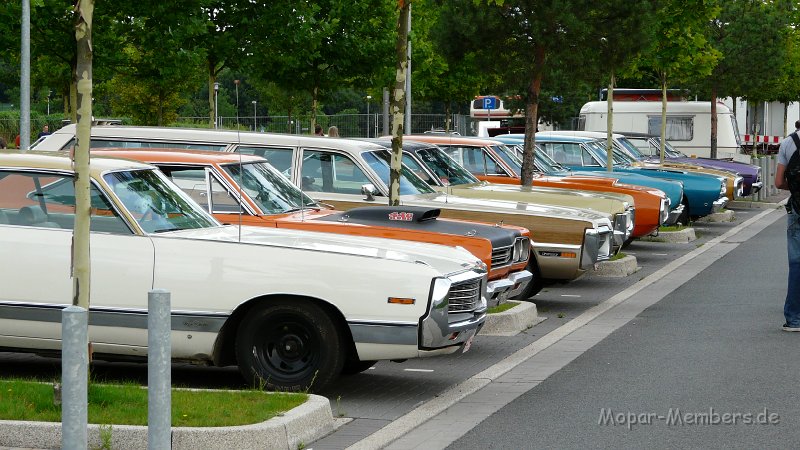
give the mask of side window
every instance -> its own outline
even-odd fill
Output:
[[[596,162],[596,161],[589,152],[588,150],[577,145],[576,146],[581,153],[583,159],[581,163],[577,163],[584,166],[599,166],[600,164]]]
[[[301,175],[301,183],[303,191],[318,191],[351,194],[360,194],[362,185],[371,182],[361,169],[349,157],[329,152],[310,150],[304,150]]]
[[[481,150],[481,155],[484,159],[485,169],[487,175],[502,175],[507,176],[505,171],[492,157],[486,150]]]
[[[484,163],[484,155],[482,149],[470,147],[461,148],[461,152],[463,161],[463,165],[466,169],[474,174],[482,175],[486,175]]]
[[[241,211],[246,212],[241,209],[238,199],[238,195],[230,192],[215,176],[210,176],[211,192],[211,213],[237,213]]]
[[[11,225],[58,229],[73,229],[75,220],[75,199],[73,178],[70,176],[25,172],[0,171],[0,225]],[[90,225],[91,231],[132,234],[131,230],[119,216],[103,193],[92,183],[90,191],[91,210]]]
[[[185,167],[187,166],[172,167],[159,165],[159,169],[179,187],[185,192],[197,203],[208,211],[206,176],[204,167]]]
[[[256,147],[258,146],[239,146],[236,151],[246,154],[255,155],[263,157],[275,168],[286,176],[289,177],[291,173],[292,161],[292,149],[288,148]]]
[[[667,116],[666,131],[666,139],[669,141],[691,141],[693,138],[693,116]],[[648,116],[648,134],[657,135],[661,135],[661,115],[656,116]]]

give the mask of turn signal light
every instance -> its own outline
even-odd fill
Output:
[[[415,299],[413,298],[407,298],[389,297],[388,299],[388,303],[392,304],[411,305],[415,304]]]
[[[577,256],[578,255],[574,252],[562,252],[561,255],[561,257],[568,258],[576,258]]]

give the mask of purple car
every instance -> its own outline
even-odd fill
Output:
[[[749,196],[759,191],[763,185],[761,178],[761,168],[755,165],[734,161],[730,159],[718,159],[690,157],[665,142],[665,158],[672,162],[686,163],[704,167],[727,170],[738,173],[743,179],[743,196]],[[627,151],[636,159],[642,161],[658,161],[659,146],[660,138],[650,135],[631,133],[623,133],[625,137],[620,144],[625,146]]]

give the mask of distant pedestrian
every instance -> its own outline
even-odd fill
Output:
[[[325,136],[322,126],[318,124],[316,124],[315,127],[315,133],[313,133],[317,136]]]
[[[340,137],[338,130],[339,129],[335,126],[330,126],[328,130],[328,137]]]
[[[51,134],[49,131],[49,125],[45,124],[43,127],[42,131],[38,134],[37,139]]]
[[[0,149],[7,149],[7,144],[6,140],[2,137],[0,137]]]
[[[21,138],[19,134],[18,134],[15,139],[15,147],[18,148],[20,147],[20,140]]]
[[[787,245],[789,269],[787,291],[784,308],[785,323],[781,329],[790,332],[800,332],[800,152],[800,119],[795,122],[796,131],[782,141],[779,148],[778,157],[778,163],[774,181],[776,188],[790,191],[790,196],[786,206],[787,213]]]

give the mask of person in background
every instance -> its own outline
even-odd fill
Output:
[[[18,148],[20,147],[20,135],[18,134],[15,139],[15,147]]]
[[[51,134],[49,131],[49,125],[45,124],[43,127],[42,131],[38,134],[37,139]]]
[[[338,130],[339,129],[335,126],[330,126],[328,130],[328,137],[340,137]]]
[[[786,205],[787,215],[787,246],[789,270],[787,291],[784,308],[785,323],[781,329],[788,332],[800,332],[800,212],[798,199],[799,195],[797,181],[786,175],[796,173],[798,161],[792,161],[793,157],[800,149],[800,119],[795,124],[796,130],[781,142],[778,153],[777,166],[774,183],[777,188],[791,191]]]
[[[320,124],[316,124],[315,127],[315,132],[314,134],[318,136],[325,136],[323,129]]]
[[[0,149],[7,149],[7,145],[6,140],[2,137],[0,137]]]

